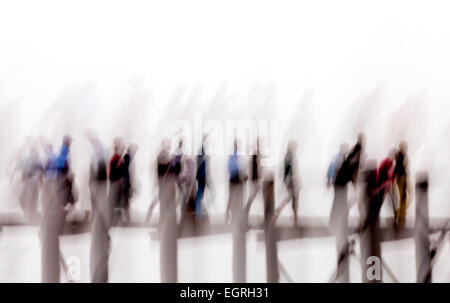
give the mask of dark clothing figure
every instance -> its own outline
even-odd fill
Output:
[[[116,152],[111,159],[109,165],[109,175],[110,185],[109,189],[108,198],[110,204],[113,209],[113,224],[116,224],[120,218],[120,212],[122,200],[123,193],[122,189],[123,169],[123,160],[121,156]]]
[[[195,201],[195,206],[196,218],[201,217],[202,213],[202,202],[206,185],[207,179],[206,181],[207,175],[206,177],[207,172],[206,171],[207,159],[204,151],[204,147],[202,146],[200,154],[197,157],[197,171],[196,175],[197,185],[197,191]]]
[[[158,178],[162,178],[168,173],[170,164],[169,162],[159,162],[158,160],[157,171]]]
[[[123,174],[122,185],[123,193],[122,191],[123,197],[123,204],[122,206],[127,209],[129,205],[129,201],[131,197],[132,191],[131,181],[130,172],[130,167],[131,157],[129,154],[125,154],[123,160]]]
[[[296,163],[294,153],[291,149],[287,151],[284,161],[284,175],[283,180],[285,185],[288,192],[289,198],[290,199],[293,212],[294,220],[294,225],[297,226],[298,198],[299,200],[299,186],[297,178],[298,178],[296,171]]]
[[[177,176],[181,173],[182,167],[181,163],[182,157],[182,155],[181,150],[177,150],[176,154],[174,156],[170,162],[170,165],[169,172]]]
[[[292,183],[293,177],[293,156],[291,152],[289,150],[286,154],[284,161],[284,176],[283,181],[284,179],[285,184]]]
[[[367,204],[367,212],[366,219],[363,225],[363,229],[367,228],[367,227],[376,223],[378,219],[384,197],[384,189],[379,186],[382,181],[378,178],[377,169],[371,169],[365,172],[365,187],[364,192],[365,200]]]
[[[113,182],[122,179],[123,175],[123,161],[121,155],[117,154],[114,154],[110,161],[109,169],[110,171],[110,181]]]
[[[131,162],[133,158],[130,153],[126,153],[123,158],[123,177],[121,187],[121,208],[123,209],[126,220],[128,223],[131,220],[129,211],[130,205],[130,201],[133,195],[133,187],[131,174],[130,169]]]
[[[392,159],[388,158],[383,161],[378,169],[374,168],[368,169],[365,173],[365,189],[364,194],[367,205],[367,214],[366,219],[363,225],[363,230],[371,225],[377,224],[379,218],[379,214],[383,203],[386,196],[391,188],[393,180],[393,163]]]
[[[355,186],[357,179],[358,171],[360,163],[360,159],[362,151],[361,143],[357,143],[347,157],[346,157],[337,173],[335,180],[335,185],[342,186],[346,185],[350,180]]]
[[[360,143],[357,143],[354,147],[352,151],[350,153],[347,158],[347,163],[351,179],[350,181],[355,185],[357,181],[358,173],[362,151],[362,147]]]
[[[248,216],[252,204],[261,186],[260,181],[261,170],[260,163],[260,157],[259,148],[254,156],[253,154],[251,158],[250,177],[250,193],[247,201],[246,208],[246,216]]]
[[[251,175],[250,177],[251,181],[256,182],[259,180],[259,173],[260,161],[260,157],[259,153],[254,154],[256,155],[252,155],[251,166]]]
[[[398,151],[395,161],[396,163],[394,171],[394,175],[397,176],[401,176],[406,174],[406,158],[404,153],[400,151]]]

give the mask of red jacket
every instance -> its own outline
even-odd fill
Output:
[[[393,183],[394,178],[393,174],[394,170],[393,160],[390,158],[386,158],[386,159],[382,161],[379,168],[377,173],[378,177],[379,191],[383,188],[387,191],[390,190],[391,187]]]

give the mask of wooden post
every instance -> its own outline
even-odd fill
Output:
[[[361,232],[360,239],[362,271],[362,281],[365,283],[378,283],[382,282],[382,270],[381,247],[380,236],[379,217],[379,213],[385,196],[384,189],[378,188],[376,165],[375,161],[368,161],[368,167],[364,174],[365,178],[364,184],[365,186],[364,203],[366,210],[366,216],[363,220],[363,229]]]
[[[91,244],[90,257],[90,261],[91,283],[107,283],[109,278],[108,274],[109,270],[108,268],[110,249],[110,237],[109,232],[112,219],[112,205],[107,198],[107,185],[106,181],[96,180],[90,186],[92,206]]]
[[[166,176],[160,183],[159,193],[160,197],[160,220],[159,224],[160,244],[160,265],[161,283],[177,283],[177,242],[178,236],[177,232],[176,209],[176,184],[175,177],[171,176]]]
[[[47,179],[43,189],[43,216],[42,218],[40,234],[42,246],[41,257],[41,281],[44,283],[60,283],[60,245],[59,238],[64,220],[63,211],[61,205],[60,194],[58,190],[58,180],[56,179]]]
[[[347,185],[341,186],[335,185],[334,190],[334,199],[330,219],[330,228],[336,239],[337,251],[337,265],[336,282],[347,283],[349,282],[348,244],[348,217],[347,194]]]
[[[233,282],[238,283],[245,283],[246,281],[246,218],[244,210],[244,183],[241,181],[234,183],[230,182],[229,193],[231,216],[231,222],[233,253],[232,259],[233,265]]]
[[[266,258],[267,278],[267,282],[272,283],[278,283],[279,281],[278,254],[277,256],[277,237],[275,225],[274,198],[274,183],[273,178],[274,177],[270,176],[265,179],[263,187],[264,205],[264,228],[265,236]]]
[[[432,280],[432,273],[430,249],[429,228],[428,194],[428,176],[426,172],[422,172],[417,175],[416,181],[417,180],[415,189],[416,197],[415,231],[415,240],[416,260],[417,282],[420,283],[430,283]]]

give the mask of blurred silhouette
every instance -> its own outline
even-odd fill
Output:
[[[202,207],[202,203],[204,194],[206,187],[209,183],[207,173],[208,157],[205,153],[205,145],[207,137],[208,136],[204,136],[203,139],[201,148],[199,153],[197,156],[197,171],[196,175],[197,185],[197,189],[195,201],[195,208],[196,218],[200,218],[204,215],[204,211]]]
[[[337,171],[335,181],[335,185],[343,186],[350,182],[356,187],[361,157],[364,148],[365,140],[365,135],[361,133],[358,136],[357,142],[349,153],[345,158],[345,159],[340,167]]]
[[[344,160],[348,153],[348,145],[344,143],[340,146],[340,150],[339,151],[334,157],[330,163],[330,164],[327,171],[327,186],[330,187],[334,184],[336,177],[337,172],[340,168]]]
[[[293,221],[294,227],[298,227],[298,219],[297,221],[298,213],[298,207],[299,191],[301,186],[300,177],[298,171],[298,167],[296,153],[298,145],[296,141],[291,140],[288,145],[284,161],[284,166],[283,181],[288,192],[288,197],[285,201],[279,208],[277,212],[280,213],[285,203],[291,202],[293,213]]]
[[[196,194],[196,184],[195,180],[196,174],[196,165],[194,159],[191,157],[186,156],[184,161],[183,168],[182,172],[179,178],[179,184],[181,184],[183,194],[181,208],[181,228],[184,229],[185,227],[184,223],[188,220],[191,224],[195,224],[195,212],[196,202],[195,198]]]
[[[245,212],[247,218],[254,200],[256,197],[261,187],[261,182],[262,178],[261,177],[263,173],[261,165],[260,143],[259,138],[257,138],[255,148],[255,153],[251,156],[250,167],[250,193],[247,200]]]
[[[137,150],[137,144],[130,144],[126,152],[123,157],[123,172],[121,188],[121,200],[120,207],[122,208],[124,217],[125,217],[125,222],[130,223],[131,221],[129,209],[130,205],[130,201],[132,198],[135,190],[134,181],[134,175],[132,172],[131,165]]]
[[[395,148],[389,152],[388,157],[383,160],[380,165],[377,173],[379,186],[383,196],[389,197],[392,205],[393,209],[394,218],[396,218],[396,213],[397,215],[393,192],[394,176],[394,159],[396,152]],[[396,222],[396,219],[393,220]]]
[[[383,282],[382,278],[373,280],[367,274],[373,264],[368,261],[371,256],[381,260],[380,277],[386,272],[395,283],[396,279],[382,259],[382,242],[414,238],[417,282],[431,282],[437,253],[448,234],[449,221],[442,225],[440,218],[430,218],[428,200],[429,181],[427,172],[420,172],[415,179],[415,226],[406,225],[406,212],[410,199],[408,146],[404,140],[384,158],[365,160],[365,134],[359,134],[356,144],[349,150],[347,143],[340,145],[338,153],[333,157],[326,171],[326,186],[333,186],[334,194],[328,227],[319,216],[298,218],[299,196],[301,185],[297,159],[298,147],[296,141],[289,141],[281,166],[282,174],[277,180],[272,169],[261,165],[262,157],[260,139],[256,139],[253,155],[245,159],[239,153],[239,142],[234,140],[233,151],[227,160],[228,194],[224,222],[214,221],[204,205],[205,190],[209,185],[207,139],[205,134],[198,155],[184,154],[182,138],[172,150],[169,139],[163,139],[151,173],[156,175],[156,197],[151,203],[146,220],[148,224],[156,204],[160,207],[158,229],[160,245],[160,282],[178,282],[178,238],[193,238],[199,236],[231,233],[233,282],[247,282],[246,264],[247,230],[255,228],[257,241],[264,241],[267,282],[279,282],[281,277],[292,281],[278,258],[277,242],[314,237],[333,237],[337,247],[336,268],[332,281],[350,282],[349,257],[354,256],[356,237],[359,237],[360,257],[363,282]],[[153,228],[130,216],[130,204],[136,196],[135,158],[138,146],[131,143],[127,148],[120,137],[113,140],[114,151],[111,158],[101,140],[92,132],[87,132],[91,150],[88,186],[92,209],[90,222],[82,221],[79,229],[65,229],[66,221],[78,223],[75,210],[78,193],[72,169],[71,155],[72,141],[71,136],[64,136],[59,151],[54,151],[52,145],[42,139],[43,151],[38,149],[37,140],[28,139],[20,149],[11,178],[20,173],[21,179],[19,197],[20,206],[27,223],[32,225],[40,219],[41,259],[41,282],[60,282],[60,266],[66,271],[65,260],[60,248],[60,235],[84,233],[90,228],[90,280],[95,283],[105,283],[111,279],[108,266],[111,247],[110,228],[121,219],[126,221],[121,227],[136,227]],[[264,208],[263,226],[252,226],[248,224],[250,210],[260,191]],[[350,182],[358,195],[360,221],[356,222],[348,216],[351,208],[348,191]],[[288,204],[292,205],[294,226],[286,226],[282,218],[277,222],[282,209]],[[1,213],[1,225],[23,225],[23,217]],[[380,217],[383,204],[389,198],[392,205],[394,219]],[[280,194],[276,195],[275,184],[282,181]],[[38,201],[42,201],[42,216],[38,212]],[[246,181],[248,181],[249,195],[245,195]],[[181,217],[179,224],[177,218],[179,204]],[[282,202],[276,209],[277,197]]]
[[[359,169],[362,155],[364,151],[365,141],[365,136],[362,132],[358,136],[357,142],[349,154],[346,159],[348,168],[351,175],[351,181],[354,187],[356,187],[358,176]]]
[[[280,204],[276,211],[276,217],[278,217],[285,206],[291,202],[293,213],[293,226],[298,228],[298,200],[299,192],[301,185],[300,176],[298,172],[296,156],[297,146],[297,142],[292,140],[288,144],[286,154],[284,159],[283,174],[283,182],[286,188],[288,195]]]
[[[185,193],[184,188],[182,182],[181,173],[183,169],[183,164],[184,160],[183,153],[183,140],[184,139],[180,138],[178,144],[177,148],[176,148],[171,160],[171,168],[172,170],[175,174],[177,178],[176,183],[177,181],[177,185],[180,195],[182,204],[185,200]]]
[[[329,228],[335,235],[336,239],[338,256],[337,265],[337,280],[340,282],[349,282],[349,270],[348,257],[349,253],[348,232],[348,214],[349,210],[348,206],[347,185],[350,181],[353,183],[355,190],[360,163],[360,160],[364,145],[365,137],[363,134],[359,134],[357,142],[350,152],[345,158],[340,167],[338,168],[334,182],[334,197],[330,217]]]
[[[379,216],[385,197],[389,195],[392,187],[394,176],[394,172],[393,157],[396,151],[392,150],[387,158],[383,160],[377,170],[376,165],[376,161],[374,160],[367,161],[365,172],[365,178],[364,182],[365,186],[364,204],[366,205],[367,213],[361,228],[361,258],[364,265],[363,270],[363,282],[380,282],[383,280],[368,280],[364,273],[369,269],[370,265],[366,263],[367,258],[374,256],[379,258],[382,262],[381,249],[381,238],[380,231]],[[395,216],[395,205],[394,207],[394,218]],[[380,272],[380,276],[382,277],[382,272]],[[392,202],[392,195],[390,195],[391,199]]]
[[[113,220],[112,224],[116,225],[121,217],[122,192],[123,169],[123,158],[122,156],[124,148],[123,143],[121,138],[116,138],[113,145],[114,153],[110,160],[109,165],[109,187],[108,200],[111,205],[113,209]]]
[[[405,223],[408,204],[409,189],[408,186],[408,166],[407,147],[407,143],[403,141],[399,145],[399,149],[396,155],[395,162],[394,176],[397,189],[399,197],[399,202],[396,217],[398,226],[403,227]]]

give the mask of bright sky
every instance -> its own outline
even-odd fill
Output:
[[[5,97],[31,99],[36,102],[56,98],[63,88],[74,81],[95,81],[110,90],[109,83],[119,83],[137,75],[148,79],[148,86],[162,89],[160,85],[174,85],[181,82],[208,84],[228,80],[237,86],[251,84],[258,80],[272,80],[282,87],[295,87],[299,94],[309,87],[325,99],[328,90],[336,101],[343,97],[353,100],[362,89],[373,89],[380,81],[385,81],[391,95],[402,99],[423,89],[438,94],[449,93],[445,82],[449,71],[450,29],[445,1],[376,1],[317,1],[306,3],[295,1],[99,1],[20,1],[3,1],[0,5],[0,81]]]

